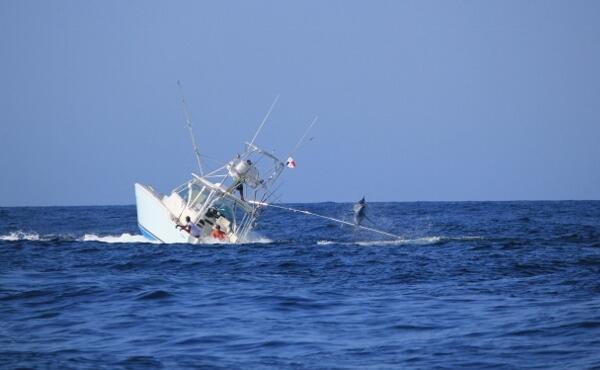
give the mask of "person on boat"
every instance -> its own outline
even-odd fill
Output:
[[[214,229],[213,229],[211,233],[211,237],[212,237],[219,240],[224,240],[226,235],[225,233],[221,230],[220,225],[216,225]]]
[[[240,200],[244,202],[245,201],[244,196],[244,190],[243,188],[244,178],[243,176],[238,179],[236,184],[234,185],[236,190],[238,190],[240,194]],[[252,161],[249,159],[247,159],[246,162],[249,167],[253,166],[252,165]]]
[[[186,216],[186,225],[182,225],[178,224],[177,223],[176,228],[181,228],[181,230],[185,230],[187,232],[191,235],[197,238],[201,236],[202,232],[200,228],[195,224],[191,222],[191,218],[188,216]]]
[[[233,172],[231,172],[233,180],[233,184],[228,191],[236,190],[239,192],[241,201],[245,202],[244,195],[244,187],[243,185],[246,180],[246,175],[252,168],[253,162],[249,159],[245,160],[241,160],[239,154],[238,154],[236,162],[231,162]]]
[[[243,185],[243,181],[241,178],[235,186],[235,189],[239,190],[240,195],[240,199],[241,201],[245,201],[244,196]]]

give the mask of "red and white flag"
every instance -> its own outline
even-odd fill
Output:
[[[292,169],[296,168],[296,164],[295,160],[291,157],[290,156],[287,160],[286,165],[287,167]]]

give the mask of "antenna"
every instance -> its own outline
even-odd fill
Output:
[[[195,155],[201,176],[205,176],[201,162],[200,153],[198,149],[192,124],[188,110],[187,103],[183,91],[181,84],[178,79],[177,82],[180,92],[182,100],[183,107],[186,120],[186,124],[188,128],[191,138]]]
[[[267,120],[270,115],[280,96],[280,94],[278,94],[275,98],[268,111],[267,112],[254,136],[249,144],[249,147],[251,147],[262,129]]]

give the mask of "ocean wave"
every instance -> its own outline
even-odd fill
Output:
[[[159,242],[150,240],[139,234],[124,233],[113,235],[105,235],[93,233],[87,233],[80,237],[69,235],[41,235],[35,232],[14,231],[0,236],[0,241],[37,241],[41,242],[48,241],[68,241],[95,242],[113,244],[118,243],[123,244],[136,243],[162,244]],[[429,236],[420,238],[387,240],[369,240],[349,241],[321,240],[317,241],[317,245],[357,245],[364,246],[387,245],[433,245],[449,241],[459,241],[483,239],[479,236],[463,236],[457,237],[435,236]],[[240,244],[271,244],[276,243],[276,241],[257,234],[253,234],[246,237]],[[202,238],[199,245],[228,245],[233,243],[217,240],[213,238]]]

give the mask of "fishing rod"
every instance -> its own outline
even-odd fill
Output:
[[[301,138],[300,138],[295,146],[288,156],[289,157],[290,157],[296,153],[296,152],[301,146],[301,145],[305,143],[303,142],[306,137],[319,118],[318,116],[315,116],[308,127],[305,131]]]
[[[205,176],[201,162],[200,153],[198,149],[192,124],[190,117],[186,100],[183,91],[181,84],[178,79],[177,82],[180,92],[182,100],[183,108],[186,120],[186,124],[188,128],[191,138],[193,146],[194,151],[201,176]]]
[[[260,202],[256,201],[247,201],[250,203],[256,204],[262,206],[264,206],[281,209],[313,216],[325,219],[347,225],[359,228],[390,237],[396,239],[402,239],[401,236],[390,233],[380,230],[360,225],[356,225],[353,223],[331,217],[318,214],[309,211],[276,205],[269,203]]]
[[[280,96],[279,93],[275,98],[266,114],[263,119],[259,127],[255,133],[254,136],[250,142],[248,146],[248,147],[252,147],[261,130],[268,119]]]

